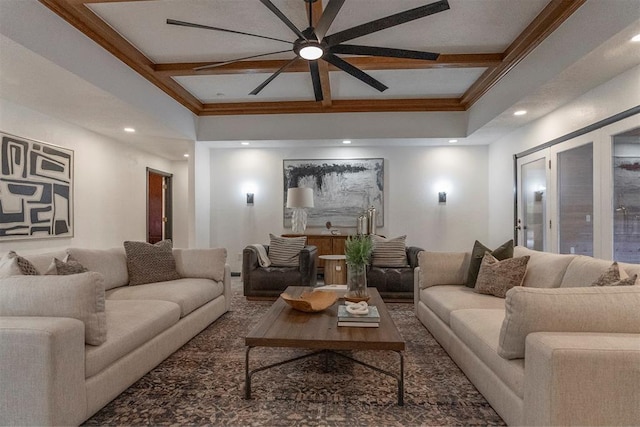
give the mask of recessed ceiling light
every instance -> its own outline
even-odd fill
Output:
[[[251,144],[248,142],[244,141],[240,143],[242,144],[240,145],[247,146]]]
[[[513,113],[516,116],[521,116],[527,114],[527,111],[525,110],[519,110]]]
[[[631,38],[632,43],[633,42],[640,42],[640,34],[638,34]]]
[[[130,133],[134,133],[135,131],[135,129],[131,127],[126,127],[125,126],[124,131]]]
[[[452,143],[456,143],[459,141],[456,139],[451,139],[447,142],[454,144]]]
[[[342,143],[345,144],[350,144],[353,142],[350,140],[343,140]]]
[[[183,156],[186,158],[190,157],[189,156],[188,152],[187,154],[186,152]]]

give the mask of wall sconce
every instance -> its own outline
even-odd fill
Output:
[[[248,205],[253,205],[254,203],[254,193],[246,193],[247,206]]]
[[[438,193],[438,202],[441,204],[446,204],[446,196],[447,196],[446,192],[442,191]]]
[[[535,191],[534,194],[534,201],[537,202],[541,202],[543,199],[543,191]]]

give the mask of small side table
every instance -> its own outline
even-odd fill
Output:
[[[346,259],[346,255],[322,255],[318,258],[325,260],[324,275],[324,281],[325,285],[334,284],[347,284]]]

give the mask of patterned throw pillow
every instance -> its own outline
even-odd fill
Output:
[[[124,243],[127,261],[127,266],[129,277],[129,285],[136,285],[181,279],[177,271],[175,259],[172,252],[172,240],[164,240],[155,244],[151,244],[146,242],[126,241]]]
[[[493,295],[504,299],[508,290],[516,286],[521,286],[526,272],[526,267],[530,256],[525,256],[517,258],[511,258],[501,261],[498,260],[487,251],[483,257],[474,291],[478,293]]]
[[[63,261],[57,258],[53,258],[52,262],[44,275],[70,275],[77,274],[90,271],[68,254]]]
[[[480,268],[485,252],[489,251],[496,259],[501,260],[513,258],[514,244],[513,240],[507,241],[499,247],[492,251],[480,242],[476,240],[471,253],[471,258],[467,275],[467,279],[466,286],[472,288],[476,286],[476,282]]]
[[[277,236],[270,234],[270,243],[268,256],[273,266],[291,266],[295,267],[299,265],[299,254],[306,244],[306,236],[288,238]]]
[[[405,235],[391,239],[387,239],[381,236],[371,235],[373,246],[372,261],[372,265],[378,267],[408,267],[408,263],[406,254]]]
[[[607,286],[634,285],[637,277],[635,274],[633,278],[631,278],[628,275],[624,270],[620,268],[617,262],[613,262],[611,266],[595,281],[593,282],[591,286]]]
[[[13,257],[17,258],[17,263],[22,275],[40,275],[39,271],[37,269],[30,261],[23,257],[18,255],[15,251],[9,251],[9,257]]]

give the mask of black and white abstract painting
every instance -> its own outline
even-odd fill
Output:
[[[0,149],[0,241],[7,240],[65,237],[73,237],[73,151],[68,149],[7,134],[0,133],[1,142]]]
[[[333,226],[342,227],[357,227],[357,217],[372,206],[376,209],[377,226],[381,228],[384,224],[383,202],[384,184],[384,159],[380,158],[372,159],[338,159],[316,160],[284,160],[284,227],[291,227],[291,221],[292,209],[286,208],[287,189],[291,187],[308,187],[314,189],[314,208],[308,208],[308,227],[324,227],[328,220]]]

